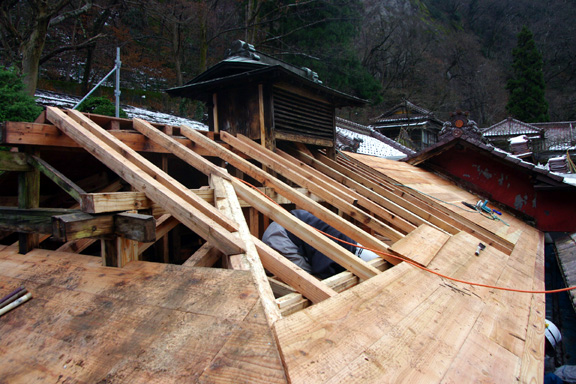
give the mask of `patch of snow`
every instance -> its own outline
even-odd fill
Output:
[[[176,126],[186,125],[194,129],[205,131],[208,131],[208,126],[198,121],[185,118],[164,113],[126,105],[121,105],[121,107],[127,114],[129,118],[139,118],[154,123]],[[38,90],[35,95],[36,101],[38,104],[46,106],[52,106],[69,109],[72,108],[82,99],[78,97],[47,91]]]
[[[561,174],[559,175],[564,177],[564,183],[576,186],[576,174]]]
[[[527,137],[525,135],[521,135],[521,136],[514,137],[509,139],[510,144],[520,144],[524,143],[528,141]]]
[[[351,139],[356,138],[362,140],[358,149],[357,153],[391,159],[401,159],[406,157],[406,155],[400,151],[373,137],[354,132],[349,130],[337,127],[337,132]]]

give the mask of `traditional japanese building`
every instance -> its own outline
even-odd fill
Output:
[[[257,51],[251,45],[238,40],[228,51],[225,59],[198,76],[182,87],[172,88],[167,91],[169,95],[189,98],[202,101],[209,107],[209,127],[212,132],[226,131],[233,134],[240,133],[252,139],[264,142],[268,148],[274,148],[277,141],[301,142],[331,149],[335,146],[335,130],[336,108],[365,105],[366,101],[327,87],[318,79],[318,75],[309,69],[296,67]]]
[[[375,130],[388,137],[414,150],[418,151],[436,143],[438,140],[438,135],[442,127],[443,122],[436,118],[432,112],[405,100],[395,106],[381,115],[371,120],[371,125]]]

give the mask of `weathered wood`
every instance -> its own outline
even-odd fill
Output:
[[[254,239],[254,241],[265,268],[277,275],[307,297],[314,302],[318,302],[334,295],[335,292],[322,284],[318,283],[316,279],[294,265],[258,239]],[[151,129],[144,121],[140,124],[135,124],[142,133],[149,136],[159,143],[161,143],[171,150],[171,152],[178,156],[185,161],[208,174],[214,174],[226,179],[230,176],[221,168],[214,165],[203,158],[181,146],[166,135],[156,130]],[[256,199],[261,202],[262,195],[241,184],[240,188],[250,196],[257,194]],[[182,126],[180,130],[195,138],[194,131],[187,127]],[[218,151],[212,149],[223,148],[217,145],[215,148],[209,148],[214,155],[218,155]],[[237,185],[241,182],[233,183],[236,193],[238,193]],[[297,220],[295,226],[300,226],[304,224]],[[242,194],[239,195],[250,204]],[[207,142],[213,143],[212,140],[206,139]],[[279,209],[274,207],[274,211]]]
[[[374,210],[373,212],[377,213],[395,226],[409,232],[417,227],[414,225],[419,225],[425,222],[425,220],[404,208],[354,180],[330,166],[323,163],[313,157],[312,153],[306,153],[301,149],[289,153],[294,154],[298,159],[313,167],[322,173],[341,183],[361,195],[384,208],[385,212]]]
[[[27,162],[51,180],[75,200],[78,202],[82,201],[80,195],[85,193],[85,191],[68,178],[49,164],[37,156],[30,156]]]
[[[277,303],[283,316],[287,316],[311,305],[311,302],[300,293],[289,293],[284,296],[277,298]],[[345,271],[323,280],[322,282],[337,292],[342,292],[360,283],[360,279],[349,271]],[[382,259],[375,259],[368,262],[371,265],[381,271],[384,271],[392,266],[389,263]]]
[[[123,148],[121,156],[115,149],[57,109],[48,107],[47,112],[47,117],[68,135],[71,136],[87,150],[139,190],[144,191],[148,197],[162,205],[181,222],[207,240],[213,240],[224,253],[229,254],[241,253],[243,249],[225,228],[207,216],[181,197],[189,195],[188,191],[180,189],[179,195],[172,191],[181,184],[172,185],[168,187],[138,167],[147,162],[120,143],[114,143]],[[93,126],[89,120],[83,122],[88,126],[101,137],[106,136],[110,142],[113,137],[100,128]],[[149,163],[146,168],[155,169],[154,176],[166,175]],[[128,161],[127,154],[131,153],[130,159],[140,158],[138,166]],[[82,114],[69,112],[80,120],[86,119]],[[204,204],[206,204],[203,200],[199,200]]]
[[[239,222],[244,220],[244,218],[236,217],[235,214],[236,212],[232,210],[232,202],[229,200],[236,197],[233,189],[229,191],[222,178],[214,175],[212,175],[209,180],[214,192],[214,206],[223,214],[238,224],[240,229],[240,225]],[[223,258],[223,264],[225,268],[240,270],[252,270],[246,253],[234,255],[225,255]],[[238,237],[240,242],[244,240],[239,236],[239,231],[232,233]]]
[[[278,193],[282,195],[303,209],[307,210],[349,237],[364,245],[374,249],[384,250],[389,249],[387,245],[361,230],[316,202],[303,195],[286,184],[277,179],[272,177],[262,170],[211,140],[207,140],[190,128],[182,125],[181,130],[183,135],[189,138],[199,146],[203,146],[207,150],[211,151],[215,155],[228,162],[235,167],[240,169],[249,176],[254,178],[265,186],[272,187]],[[394,264],[399,262],[393,258],[389,258],[388,261]],[[239,194],[242,199],[245,199],[243,195]]]
[[[450,237],[451,236],[426,224],[422,224],[415,230],[410,233],[405,237],[392,245],[390,248],[391,251],[399,255],[408,257],[412,260],[423,266],[427,266]]]
[[[40,172],[36,169],[18,174],[18,207],[27,209],[34,208],[38,208],[40,205]],[[20,253],[24,254],[34,248],[37,248],[39,244],[39,235],[36,233],[20,233],[18,245]],[[28,156],[33,155],[38,155],[38,150],[33,147],[28,147],[24,150]]]
[[[54,238],[65,242],[83,238],[110,235],[114,234],[114,219],[112,215],[95,216],[81,212],[55,216],[52,217],[52,232]]]
[[[31,145],[61,147],[74,148],[78,148],[81,146],[69,137],[61,133],[57,127],[51,124],[24,123],[22,122],[6,122],[6,134],[4,138],[4,144],[13,145]],[[118,130],[107,131],[115,137],[123,142],[132,149],[139,152],[164,153],[168,153],[168,151],[147,139],[136,131]],[[179,137],[174,138],[185,145],[190,145],[189,141]],[[202,155],[209,156],[210,154],[199,149]]]
[[[211,267],[221,258],[222,254],[217,248],[210,244],[211,243],[206,242],[183,263],[182,265],[193,267]]]
[[[27,156],[25,153],[13,152],[4,150],[0,150],[0,171],[11,171],[24,172],[32,170],[31,166],[27,163]]]
[[[175,218],[169,214],[165,214],[161,216],[156,220],[155,239],[166,239],[166,234],[176,227],[180,222]],[[154,244],[152,243],[141,243],[140,242],[138,252],[140,256],[148,248]]]
[[[259,258],[258,252],[244,216],[234,189],[231,182],[215,175],[211,175],[211,179],[216,193],[225,196],[224,202],[230,207],[223,212],[229,212],[230,218],[238,224],[238,233],[240,240],[244,242],[247,250],[245,256],[246,261],[254,279],[268,323],[271,326],[282,317],[279,309],[275,301],[274,295],[268,282],[265,270]]]
[[[42,234],[52,234],[52,216],[75,213],[80,213],[76,210],[40,208],[30,209],[25,209],[10,207],[0,207],[0,229],[13,232],[37,233]]]
[[[156,223],[153,216],[134,213],[120,213],[115,215],[114,216],[114,231],[116,235],[128,239],[140,242],[152,242],[156,241]]]
[[[132,381],[142,383],[181,382],[239,383],[269,384],[287,382],[273,332],[264,320],[256,289],[249,273],[212,268],[198,268],[138,261],[130,263],[122,270],[99,266],[95,257],[37,250],[25,256],[0,251],[0,297],[23,283],[35,298],[3,317],[0,322],[0,349],[3,359],[14,364],[0,364],[0,375],[3,382],[16,383],[58,382],[58,376],[70,381],[87,383]]]

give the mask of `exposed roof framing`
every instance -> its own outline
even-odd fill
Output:
[[[0,156],[0,175],[8,192],[13,182],[9,175],[22,174],[18,181],[23,194],[0,193],[0,221],[3,237],[11,231],[22,232],[17,245],[0,245],[0,291],[2,295],[24,283],[35,298],[0,320],[0,356],[15,363],[0,366],[0,376],[11,382],[45,381],[64,377],[73,381],[309,383],[314,382],[399,382],[542,381],[543,373],[544,296],[501,291],[490,285],[543,290],[543,234],[510,215],[505,223],[453,208],[462,201],[475,202],[478,198],[437,176],[406,163],[347,153],[331,158],[324,151],[291,142],[272,151],[241,135],[205,133],[190,128],[153,125],[142,119],[118,120],[49,108],[37,123],[6,123],[0,143],[15,149]],[[307,274],[259,239],[269,220],[275,221],[343,266],[346,271],[321,281]],[[304,208],[364,246],[382,252],[382,258],[366,263],[289,213],[290,208]],[[184,242],[183,230],[196,246],[180,250],[186,256],[173,265],[165,247]],[[85,177],[102,171],[74,160],[88,157],[113,174],[97,183]],[[417,265],[448,276],[489,285],[484,287],[466,285],[420,270]],[[160,262],[143,261],[153,249],[164,255]],[[100,241],[100,258],[83,253]],[[65,195],[46,196],[47,181]],[[486,249],[475,256],[480,241]],[[48,237],[59,244],[47,246]]]

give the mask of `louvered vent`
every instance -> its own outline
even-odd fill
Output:
[[[274,87],[274,115],[275,131],[287,134],[312,138],[334,140],[334,114],[333,107],[327,104],[320,102]]]

